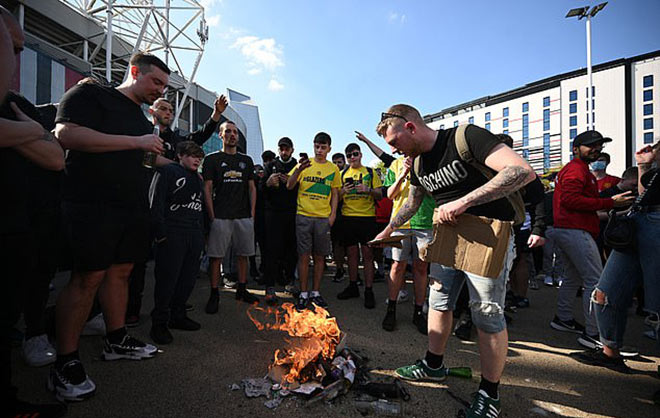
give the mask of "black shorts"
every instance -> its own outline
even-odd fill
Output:
[[[331,240],[333,243],[341,241],[342,231],[341,227],[343,219],[343,217],[340,213],[336,217],[334,224],[331,227]]]
[[[78,203],[66,202],[62,205],[65,219],[67,237],[71,247],[75,269],[79,271],[95,271],[108,269],[111,265],[133,263],[146,260],[149,248],[150,228],[148,212],[141,210],[111,207],[101,204]]]
[[[378,225],[375,220],[375,217],[344,216],[341,223],[341,236],[340,241],[343,246],[351,246],[359,244],[365,244],[369,241],[373,240],[378,233]]]

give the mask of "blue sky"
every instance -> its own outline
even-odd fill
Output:
[[[333,137],[333,152],[342,152],[346,144],[355,141],[353,131],[358,129],[385,149],[385,144],[373,131],[380,115],[389,105],[400,102],[412,104],[425,114],[480,97],[505,91],[533,81],[586,66],[586,36],[584,20],[563,18],[570,8],[601,3],[587,0],[468,1],[340,0],[328,1],[292,0],[201,0],[207,7],[206,16],[211,25],[209,42],[195,81],[208,88],[220,92],[229,87],[251,96],[259,106],[265,149],[275,149],[279,137],[292,137],[297,152],[310,151],[313,135],[322,129]],[[594,19],[592,25],[592,60],[594,64],[660,49],[660,0],[613,0]]]

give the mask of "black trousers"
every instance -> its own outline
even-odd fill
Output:
[[[281,284],[287,284],[293,280],[298,259],[296,245],[296,228],[295,224],[296,214],[294,213],[270,211],[268,209],[265,213],[265,225],[267,225],[267,232],[265,236],[266,243],[264,283],[266,287],[270,287],[274,286],[276,281]]]
[[[166,240],[156,245],[155,252],[155,273],[154,308],[151,314],[153,324],[167,323],[169,319],[179,319],[185,316],[185,305],[193,289],[199,273],[200,256],[204,246],[203,235],[201,230],[168,231]]]
[[[30,258],[30,234],[24,234],[0,235],[0,265],[2,269],[0,273],[0,396],[0,404],[4,407],[14,404],[16,397],[16,390],[11,383],[11,340],[12,330],[20,315],[23,289],[25,284],[24,279]]]

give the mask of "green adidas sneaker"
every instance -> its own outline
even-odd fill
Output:
[[[483,390],[479,390],[475,395],[472,403],[469,409],[464,413],[467,418],[498,418],[501,410],[500,400],[491,398]]]
[[[447,377],[447,367],[442,367],[438,369],[433,369],[429,367],[424,360],[420,359],[413,365],[406,366],[396,369],[395,374],[402,379],[414,381],[424,381],[443,382]]]

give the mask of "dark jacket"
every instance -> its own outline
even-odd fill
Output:
[[[202,128],[186,135],[182,135],[179,130],[173,132],[169,127],[160,133],[160,137],[164,142],[165,152],[164,156],[169,159],[175,161],[176,159],[176,147],[178,143],[185,141],[192,141],[201,146],[207,141],[216,130],[219,122],[216,122],[209,118],[202,127]]]
[[[293,157],[286,163],[282,162],[278,156],[275,160],[267,164],[265,168],[265,174],[262,180],[262,186],[265,208],[267,211],[286,212],[291,212],[295,213],[297,209],[297,186],[292,190],[288,190],[285,183],[281,183],[276,187],[268,187],[266,183],[269,177],[274,173],[280,173],[287,174],[297,165],[297,160]]]

